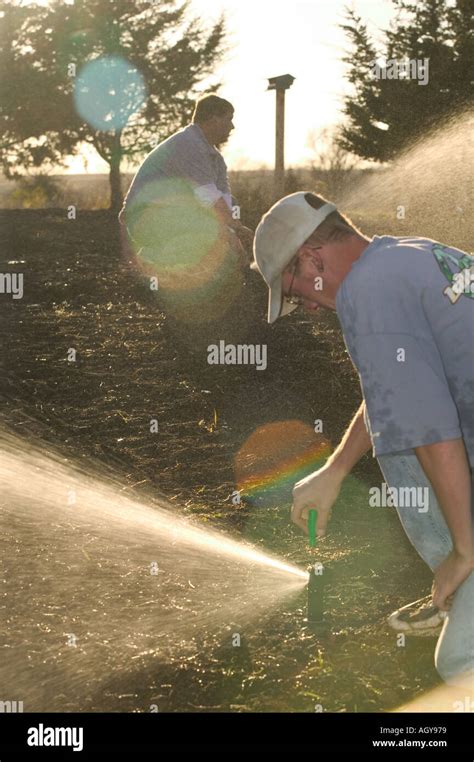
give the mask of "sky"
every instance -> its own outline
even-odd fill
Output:
[[[285,74],[292,74],[296,80],[286,94],[285,157],[287,167],[307,164],[312,159],[307,137],[312,132],[339,124],[342,120],[343,95],[350,91],[345,80],[345,64],[341,60],[347,47],[347,35],[337,26],[344,21],[344,9],[350,0],[310,0],[305,2],[298,0],[191,0],[190,11],[203,22],[211,24],[223,12],[226,16],[230,50],[225,59],[216,69],[216,77],[223,83],[219,93],[235,105],[235,131],[222,150],[229,169],[250,169],[274,165],[275,93],[267,90],[268,78]],[[388,26],[395,10],[390,0],[354,0],[352,5],[376,37]],[[88,172],[108,171],[108,167],[92,150],[87,158]],[[78,157],[69,162],[69,172],[84,172],[84,158]]]
[[[214,17],[223,9],[227,18],[233,49],[217,72],[224,85],[221,93],[235,105],[235,130],[224,151],[226,160],[230,167],[267,164],[274,165],[275,93],[267,90],[269,77],[291,74],[296,80],[286,94],[285,152],[287,165],[305,164],[311,154],[308,150],[308,132],[341,123],[342,96],[350,91],[345,80],[345,64],[341,60],[347,47],[346,35],[338,26],[344,19],[344,10],[349,0],[312,0],[305,2],[297,0],[214,0],[194,0],[193,6],[204,15],[211,5]],[[393,12],[393,4],[388,0],[359,0],[353,4],[358,13],[369,23],[374,34],[388,25]]]

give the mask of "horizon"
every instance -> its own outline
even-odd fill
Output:
[[[342,108],[344,96],[350,91],[346,78],[346,66],[341,60],[348,47],[346,35],[338,25],[343,22],[346,0],[307,2],[302,0],[293,4],[290,18],[283,3],[276,4],[270,0],[261,0],[257,6],[249,0],[216,0],[211,14],[206,0],[190,0],[189,15],[198,17],[210,26],[224,13],[226,18],[230,51],[216,67],[212,80],[219,80],[224,84],[217,92],[232,102],[235,108],[235,130],[221,150],[230,171],[272,169],[274,164],[275,122],[275,93],[267,90],[268,78],[288,73],[296,78],[286,95],[285,160],[288,169],[308,166],[314,153],[308,144],[311,134],[326,129],[332,130],[343,122]],[[372,35],[377,39],[379,30],[387,27],[394,14],[391,0],[355,0],[353,6],[367,24]],[[65,169],[58,169],[58,174],[105,174],[110,169],[91,146],[83,146],[81,153],[69,159]],[[319,78],[316,89],[313,68],[315,72],[324,71],[324,78]],[[314,92],[314,105],[308,105],[308,92]],[[134,172],[139,167],[138,163],[123,171]],[[250,7],[252,23],[249,27]]]

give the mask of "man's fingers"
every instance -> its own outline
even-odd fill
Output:
[[[454,593],[446,598],[446,610],[450,610],[452,606],[454,598]]]
[[[323,537],[326,535],[327,525],[329,521],[331,516],[331,511],[325,514],[318,514],[317,526],[317,530],[316,532],[318,537]]]
[[[447,599],[445,604],[445,608],[441,610],[443,610],[447,612],[451,610],[452,606],[452,601],[449,599]]]
[[[432,590],[432,597],[433,605],[437,607],[440,611],[448,611],[450,607],[449,602],[449,596],[447,596],[435,586],[434,586]]]
[[[305,520],[300,517],[296,518],[298,519],[294,519],[294,523],[307,535],[309,534],[307,524]]]
[[[295,507],[293,504],[291,511],[291,520],[309,537],[308,524],[308,514],[310,509],[314,508],[314,504],[311,506]],[[319,509],[316,509],[318,513],[316,531],[316,535],[321,538],[326,535],[327,524],[331,515],[330,511],[324,514],[319,513]]]
[[[307,509],[304,507],[300,507],[296,508],[293,504],[291,512],[291,518],[294,523],[308,536],[307,515]]]

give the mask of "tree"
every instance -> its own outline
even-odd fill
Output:
[[[59,99],[54,89],[60,84],[53,67],[41,70],[36,64],[25,34],[21,32],[28,24],[38,23],[39,8],[4,3],[0,3],[0,65],[2,72],[0,79],[0,158],[5,175],[9,178],[20,176],[20,167],[47,168],[59,162],[65,149],[73,149],[73,144],[68,141],[68,134],[65,128],[64,115],[59,109]],[[48,109],[48,102],[55,94],[55,109]],[[46,131],[49,127],[50,132],[47,138]]]
[[[43,173],[39,173],[32,176],[24,176],[20,178],[16,188],[13,191],[9,197],[9,201],[16,207],[18,205],[23,208],[41,208],[50,207],[58,204],[61,197],[61,191],[57,181],[53,178]]]
[[[19,7],[6,2],[1,3],[0,66],[9,73],[0,84],[0,159],[6,176],[13,177],[32,167],[60,165],[66,156],[77,153],[83,143],[89,143],[109,166],[111,207],[115,212],[122,204],[121,167],[124,159],[131,161],[143,156],[160,140],[164,139],[189,121],[195,99],[206,80],[210,92],[218,85],[209,81],[216,63],[225,51],[225,25],[222,17],[209,29],[188,15],[188,3],[175,0],[76,0],[72,5],[60,0],[52,0],[48,7],[33,5]]]
[[[357,166],[357,159],[342,148],[340,144],[341,134],[341,126],[333,128],[324,127],[319,130],[310,132],[307,141],[308,147],[312,150],[313,158],[310,168],[313,184],[319,184],[321,193],[331,199],[337,199],[346,188],[353,178],[354,172]]]
[[[474,58],[473,0],[455,0],[454,4],[445,0],[421,0],[416,4],[400,0],[392,0],[397,10],[396,17],[385,34],[383,50],[379,50],[370,37],[367,26],[353,10],[347,10],[347,22],[342,25],[352,44],[352,49],[344,59],[349,66],[349,81],[353,87],[353,94],[345,99],[344,110],[347,120],[341,133],[340,146],[362,158],[388,161],[419,137],[443,121],[473,105],[472,62]],[[410,77],[397,71],[397,66],[406,62],[422,61],[428,59],[427,84],[420,84],[413,67]],[[386,63],[376,72],[373,64],[381,57]]]

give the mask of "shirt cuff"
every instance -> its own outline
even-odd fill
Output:
[[[437,443],[438,442],[462,438],[463,434],[459,426],[454,428],[441,430],[424,434],[417,437],[413,436],[402,441],[396,442],[389,437],[380,436],[372,437],[373,456],[393,454],[404,451],[408,449],[413,450],[418,447]]]
[[[218,200],[225,195],[220,191],[218,189],[215,184],[211,184],[203,185],[198,187],[193,190],[195,194],[205,206],[213,206]]]

